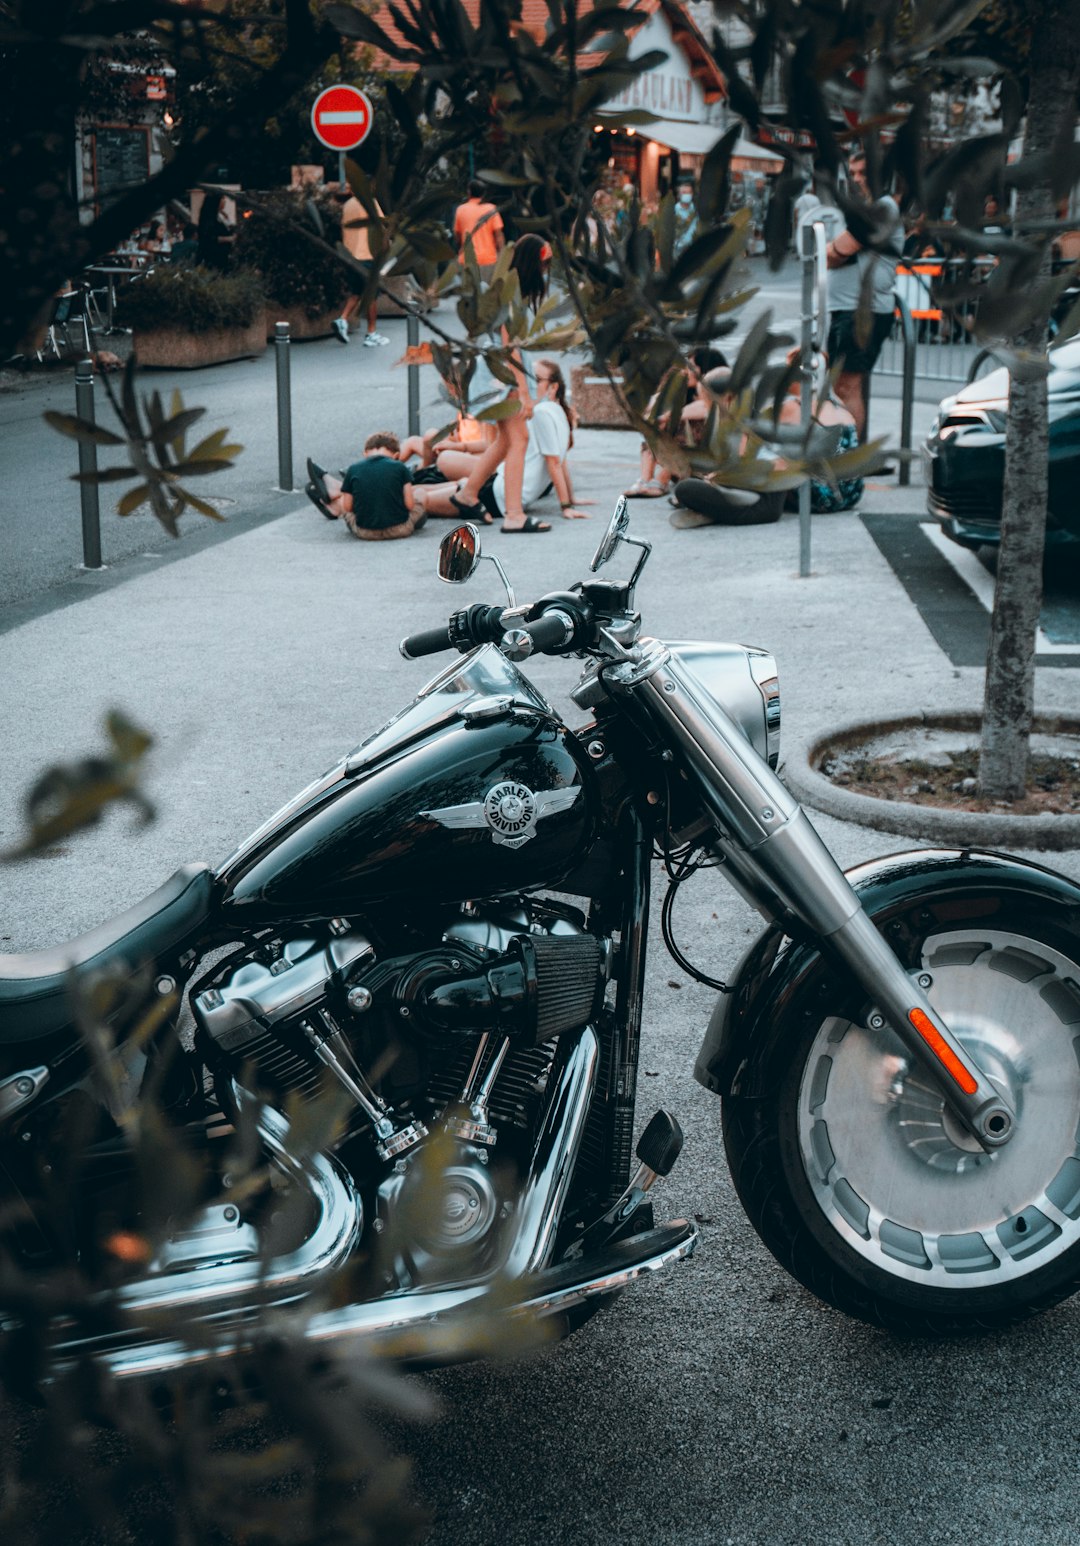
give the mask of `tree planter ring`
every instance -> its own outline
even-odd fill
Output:
[[[906,730],[942,729],[978,736],[982,719],[978,712],[956,712],[848,722],[798,743],[785,755],[781,769],[782,780],[804,805],[839,819],[902,836],[952,846],[969,846],[1060,851],[1080,847],[1080,813],[1016,815],[996,812],[976,812],[877,798],[849,790],[835,783],[819,771],[824,755]],[[1080,721],[1062,716],[1036,716],[1032,731],[1040,735],[1080,735]]]

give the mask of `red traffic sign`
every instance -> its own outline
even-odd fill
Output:
[[[348,85],[338,85],[324,89],[316,99],[311,112],[312,127],[317,139],[331,150],[345,151],[356,148],[364,141],[372,127],[374,114],[371,101],[363,91]]]

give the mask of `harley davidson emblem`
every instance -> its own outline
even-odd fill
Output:
[[[419,812],[421,816],[435,821],[449,829],[481,829],[486,826],[491,828],[493,843],[514,848],[521,847],[535,835],[537,822],[544,817],[569,808],[581,793],[580,787],[570,787],[535,793],[527,786],[517,781],[504,781],[492,787],[482,801]]]

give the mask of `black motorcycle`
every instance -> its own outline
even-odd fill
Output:
[[[27,1272],[68,1258],[96,1262],[110,1240],[149,1240],[149,1256],[121,1251],[106,1318],[56,1316],[50,1353],[57,1365],[90,1352],[119,1376],[152,1375],[248,1346],[257,1309],[296,1307],[302,1334],[315,1341],[360,1341],[427,1362],[462,1355],[456,1328],[479,1310],[491,1321],[544,1320],[564,1332],[638,1276],[693,1254],[697,1231],[687,1220],[654,1225],[648,1188],[675,1163],[682,1140],[676,1119],[660,1111],[633,1142],[652,863],[665,865],[673,893],[702,864],[719,866],[767,925],[720,996],[696,1067],[697,1078],[723,1098],[727,1157],[744,1209],[779,1262],[825,1301],[890,1328],[949,1331],[1000,1325],[1071,1294],[1080,1277],[1080,890],[1060,875],[1006,856],[969,851],[911,851],[841,872],[776,773],[781,719],[776,662],[761,648],[643,639],[633,597],[650,547],[630,537],[622,500],[584,581],[525,605],[472,605],[400,646],[408,659],[453,650],[454,659],[405,710],[269,820],[218,869],[190,864],[134,910],[57,950],[0,960],[0,1173],[7,1248]],[[207,1167],[200,1205],[164,1227],[140,1216],[124,1116],[84,1034],[80,996],[108,973],[148,984],[160,1007],[156,1030],[109,1028],[114,1063],[132,1087],[151,1087],[165,1123]],[[513,663],[539,652],[581,657],[585,667],[572,696],[587,720],[570,730]],[[440,544],[440,577],[466,581],[482,558],[476,528],[460,526]],[[83,1163],[65,1215],[49,1182],[76,1119]],[[313,1115],[330,1089],[346,1109],[332,1143],[312,1144]],[[628,581],[596,577],[623,545],[638,553]],[[263,1185],[237,1179],[238,1134],[255,1160]]]

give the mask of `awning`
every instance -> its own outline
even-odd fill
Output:
[[[638,134],[680,152],[703,155],[709,152],[725,132],[723,126],[694,123],[676,120],[657,119],[647,124],[640,125],[637,130]]]
[[[712,149],[726,131],[724,125],[700,124],[677,120],[657,119],[638,128],[638,134],[682,153],[704,155]],[[740,136],[734,147],[731,164],[732,171],[751,170],[764,174],[778,173],[783,170],[784,160],[768,149]]]

